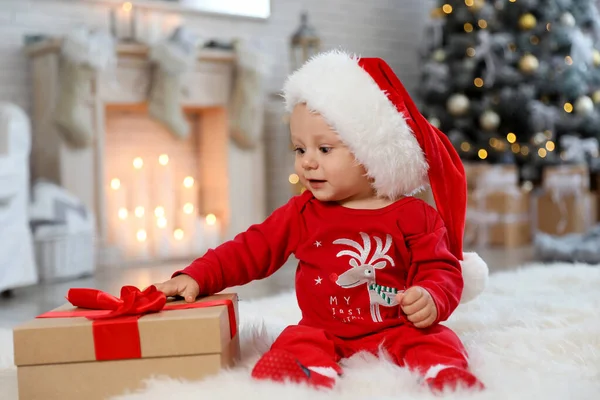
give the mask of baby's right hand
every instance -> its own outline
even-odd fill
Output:
[[[158,290],[164,293],[167,297],[172,296],[176,296],[178,295],[184,297],[185,301],[189,303],[194,302],[199,294],[200,290],[198,283],[190,276],[185,274],[181,274],[165,282],[154,285]]]

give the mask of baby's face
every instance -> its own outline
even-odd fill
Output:
[[[343,204],[355,200],[360,200],[373,197],[373,189],[367,177],[364,167],[358,163],[350,150],[340,139],[336,132],[330,127],[322,116],[312,112],[303,104],[299,104],[293,110],[290,121],[291,138],[295,151],[295,170],[302,184],[318,199],[322,201],[334,201]]]

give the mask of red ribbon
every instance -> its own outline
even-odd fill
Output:
[[[201,308],[225,305],[228,309],[231,339],[237,334],[236,318],[233,302],[229,299],[179,304],[166,304],[168,298],[153,285],[142,291],[132,286],[123,286],[120,298],[96,289],[82,288],[70,288],[66,299],[73,305],[86,310],[64,311],[51,311],[40,315],[36,318],[61,318],[84,317],[93,321],[92,326],[96,361],[141,358],[141,347],[137,320],[145,314],[162,311]]]

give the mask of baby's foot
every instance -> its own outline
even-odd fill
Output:
[[[482,390],[486,387],[474,375],[467,370],[455,367],[448,367],[450,368],[445,368],[439,371],[435,377],[426,379],[425,382],[434,392],[441,392],[445,389],[455,390],[458,386],[480,390]]]
[[[335,383],[335,379],[331,377],[323,375],[312,370],[303,365],[292,355],[285,351],[276,349],[268,352],[259,360],[253,369],[252,374],[253,378],[261,380],[272,380],[280,382],[289,381],[299,383],[304,382],[316,387],[323,387],[332,388]]]

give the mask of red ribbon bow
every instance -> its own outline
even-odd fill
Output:
[[[153,285],[142,291],[133,286],[124,286],[121,290],[120,299],[110,294],[96,289],[82,288],[71,288],[68,293],[67,300],[74,306],[88,309],[97,310],[100,312],[94,313],[86,313],[86,317],[92,320],[115,318],[122,316],[130,315],[140,316],[147,313],[158,312],[162,310],[166,304],[167,300],[166,296]]]
[[[36,318],[61,318],[84,317],[94,321],[92,325],[96,360],[110,360],[136,358],[141,358],[141,347],[137,320],[145,314],[163,311],[219,306],[224,305],[228,307],[231,339],[237,334],[237,325],[233,302],[228,299],[179,304],[173,304],[167,305],[167,297],[153,285],[142,291],[133,286],[122,286],[120,298],[96,289],[82,288],[72,288],[68,290],[67,299],[72,305],[86,310],[62,311],[51,311],[40,315]]]

